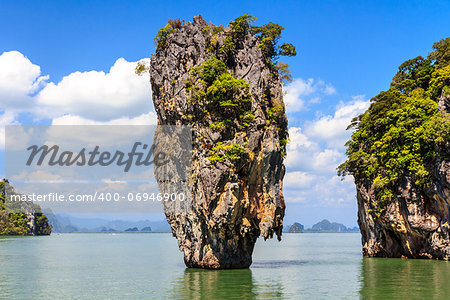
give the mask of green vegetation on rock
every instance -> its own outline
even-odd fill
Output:
[[[244,147],[238,144],[225,145],[224,146],[222,142],[219,142],[215,145],[214,145],[210,151],[211,156],[208,157],[209,161],[213,163],[220,162],[224,162],[226,158],[230,161],[236,161],[242,158],[246,153],[246,151]]]
[[[31,225],[30,223],[31,221],[27,215],[28,214],[15,212],[16,213],[6,213],[6,189],[8,189],[8,193],[15,193],[14,191],[7,181],[0,181],[0,235],[17,235],[21,236],[33,234]],[[34,223],[35,235],[48,235],[51,233],[52,227],[49,223],[47,217],[43,214],[39,212],[33,213],[34,219]],[[36,211],[40,211],[40,207],[30,204],[33,208],[32,209]]]
[[[229,26],[230,30],[224,32],[223,27],[219,26],[215,27],[205,26],[202,31],[205,34],[211,34],[207,49],[212,54],[218,46],[219,34],[223,33],[225,36],[219,49],[217,54],[226,54],[239,48],[242,47],[242,43],[247,35],[250,34],[257,36],[259,39],[259,47],[267,63],[271,68],[274,75],[279,75],[284,82],[292,81],[288,65],[289,64],[278,62],[279,56],[294,56],[297,54],[294,44],[288,43],[278,44],[284,29],[281,25],[270,22],[270,23],[260,26],[252,26],[257,18],[249,14],[245,14],[230,22]]]
[[[223,130],[228,126],[234,124],[242,131],[249,127],[249,123],[253,121],[255,117],[251,112],[251,95],[249,91],[249,84],[243,79],[237,78],[227,71],[226,64],[214,56],[211,56],[208,60],[192,69],[188,78],[185,82],[185,87],[188,94],[188,102],[191,104],[194,111],[189,115],[190,119],[209,126],[212,130],[217,131]],[[239,160],[247,150],[240,144],[225,145],[221,142],[217,142],[211,149],[209,159],[211,163],[224,162],[226,159],[233,163]]]
[[[366,179],[372,182],[376,190],[378,203],[376,217],[381,215],[387,202],[392,199],[402,178],[410,178],[417,187],[426,187],[431,180],[433,166],[437,159],[442,160],[449,157],[437,157],[437,148],[445,149],[450,141],[450,114],[437,109],[439,99],[450,87],[450,37],[433,45],[434,52],[430,53],[427,59],[420,56],[407,61],[400,65],[399,70],[393,79],[389,90],[380,93],[371,100],[371,105],[367,111],[353,120],[348,128],[356,129],[347,145],[347,160],[338,167],[338,174],[342,176],[349,174],[361,179]],[[440,151],[446,155],[449,151]]]
[[[290,81],[292,78],[287,64],[278,62],[279,56],[296,56],[297,53],[294,45],[290,43],[285,43],[278,45],[284,27],[278,24],[270,22],[261,26],[251,26],[257,18],[249,14],[244,14],[229,23],[230,31],[224,32],[223,26],[204,26],[201,33],[208,35],[212,35],[207,48],[209,52],[213,52],[215,46],[218,40],[218,34],[223,33],[225,37],[222,42],[219,52],[225,54],[239,47],[239,45],[245,39],[246,35],[250,33],[259,37],[259,48],[274,72],[280,75],[283,81]],[[167,47],[167,38],[174,32],[183,26],[185,20],[177,19],[169,20],[165,27],[161,28],[154,39],[154,42],[157,49],[163,49]],[[139,75],[148,70],[144,63],[139,62],[136,68],[136,73]]]
[[[194,117],[197,121],[204,121],[207,125],[211,120],[215,121],[209,126],[213,129],[221,129],[233,119],[237,119],[240,127],[246,127],[246,121],[253,120],[251,112],[250,114],[251,96],[249,89],[249,85],[242,79],[237,78],[228,72],[225,64],[214,56],[200,65],[192,69],[188,78],[185,83],[186,91],[189,95],[189,103],[193,104],[194,111],[192,112]]]
[[[184,20],[179,19],[175,19],[173,20],[169,20],[167,25],[159,30],[154,40],[157,50],[159,48],[165,48],[167,45],[167,37],[171,34],[178,29],[180,29],[184,23]]]
[[[285,28],[280,25],[271,22],[262,26],[253,28],[254,32],[260,37],[260,42],[259,46],[265,58],[272,62],[276,61],[280,56],[296,56],[296,50],[294,46],[290,43],[284,43],[280,46],[278,46],[278,42],[284,29]]]
[[[209,58],[201,64],[189,69],[188,77],[183,79],[187,100],[188,108],[183,116],[186,122],[202,125],[221,135],[220,139],[229,140],[220,146],[216,137],[211,145],[205,146],[211,155],[209,160],[213,163],[228,161],[236,164],[244,151],[247,135],[256,119],[255,115],[256,111],[252,110],[252,101],[259,101],[266,119],[265,128],[273,127],[278,128],[280,139],[279,145],[282,151],[283,158],[286,154],[287,135],[284,104],[280,96],[273,94],[269,88],[259,97],[251,94],[249,83],[234,74],[235,67],[235,58],[238,52],[246,47],[245,43],[251,38],[255,47],[255,55],[261,57],[257,50],[260,49],[263,57],[263,63],[269,71],[265,80],[274,84],[278,81],[291,81],[291,77],[288,64],[279,62],[279,56],[292,56],[296,55],[295,47],[288,43],[278,45],[284,27],[274,23],[269,23],[259,27],[252,25],[257,18],[247,13],[231,21],[228,27],[209,25],[200,22],[202,38],[205,42],[206,52]],[[169,21],[164,28],[160,29],[155,39],[156,49],[166,49],[170,35],[183,27],[183,20]],[[142,74],[149,69],[142,61],[136,68],[136,74]],[[196,140],[207,142],[207,134],[197,133]],[[242,148],[237,149],[236,144]]]

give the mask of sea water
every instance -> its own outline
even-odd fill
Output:
[[[251,269],[211,271],[185,268],[182,254],[178,249],[176,239],[168,233],[75,233],[36,237],[0,237],[0,299],[7,299],[159,299],[322,299],[450,299],[450,263],[442,261],[362,258],[359,233],[312,233],[284,234],[281,242],[257,240]]]

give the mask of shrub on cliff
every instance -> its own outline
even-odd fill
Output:
[[[244,79],[237,78],[227,71],[226,65],[214,56],[200,65],[192,69],[188,78],[185,83],[186,90],[189,95],[189,103],[193,104],[194,109],[192,118],[198,121],[206,122],[205,125],[208,125],[210,120],[219,121],[227,125],[234,119],[237,118],[241,126],[245,126],[243,124],[250,108],[251,97],[248,83]]]
[[[157,47],[163,48],[167,46],[167,37],[172,33],[178,29],[180,29],[184,23],[184,20],[178,19],[172,19],[174,20],[169,20],[167,25],[159,30],[154,40],[156,47],[159,48]]]
[[[420,187],[426,187],[431,180],[433,166],[436,161],[436,147],[446,147],[450,141],[450,114],[437,109],[439,98],[450,87],[450,46],[450,37],[433,44],[434,51],[425,59],[419,56],[400,65],[399,70],[393,79],[389,90],[382,92],[371,99],[371,105],[367,111],[353,120],[349,128],[356,129],[347,145],[347,160],[338,167],[338,174],[342,176],[349,174],[372,181],[377,193],[379,206],[378,217],[383,211],[384,203],[392,198],[401,179],[405,177],[411,178],[414,184]]]

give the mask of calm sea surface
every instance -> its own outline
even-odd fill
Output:
[[[68,298],[83,299],[133,299],[137,298],[160,299],[254,299],[286,298],[291,299],[349,299],[353,298],[382,299],[450,299],[450,262],[418,260],[384,259],[364,259],[360,253],[360,235],[355,233],[324,233],[284,234],[282,242],[259,240],[254,251],[254,263],[249,270],[233,270],[213,271],[186,269],[175,239],[169,233],[132,233],[100,234],[67,234],[42,237],[0,238],[0,299],[45,299],[49,298],[64,299]]]

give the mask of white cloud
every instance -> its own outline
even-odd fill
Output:
[[[307,172],[293,171],[295,172],[290,172],[286,173],[285,177],[283,182],[284,188],[293,189],[298,189],[309,188],[314,181],[316,179],[314,175],[308,174]]]
[[[64,125],[62,126],[52,126],[45,133],[48,140],[48,144],[54,144],[56,140],[58,144],[67,147],[77,147],[82,144],[88,146],[95,146],[100,144],[104,147],[119,146],[128,145],[136,140],[144,140],[149,138],[153,133],[154,127],[140,125],[157,125],[157,118],[155,112],[150,112],[133,118],[125,117],[102,122],[89,120],[78,116],[67,115],[59,118],[52,119],[52,125]],[[73,127],[68,127],[65,125],[77,125]],[[99,125],[94,127],[90,125]],[[43,132],[40,136],[44,136]]]
[[[33,107],[32,96],[38,89],[46,84],[46,80],[48,80],[49,76],[41,76],[41,71],[39,66],[34,64],[26,57],[18,51],[11,51],[0,54],[0,110],[7,110],[22,111]]]
[[[325,205],[330,206],[348,205],[354,203],[355,203],[355,186],[352,180],[348,178],[342,179],[336,175],[326,178],[324,178],[322,182],[317,184],[314,188],[314,193],[320,193],[323,201],[321,202]],[[328,188],[324,188],[325,185]]]
[[[45,181],[47,182],[62,181],[65,179],[64,178],[57,174],[51,173],[52,172],[47,172],[40,170],[36,170],[38,171],[28,172],[24,171],[19,174],[10,176],[11,181],[12,180],[23,181]]]
[[[124,117],[106,121],[95,121],[83,118],[79,116],[73,115],[67,115],[60,117],[52,119],[52,125],[157,125],[157,120],[156,113],[152,112],[148,112],[135,117],[134,118]]]
[[[306,80],[299,78],[293,81],[285,86],[285,90],[286,94],[284,98],[287,107],[287,111],[289,114],[301,111],[306,109],[306,105],[310,103],[312,104],[316,103],[320,103],[321,98],[322,94],[327,95],[331,95],[336,92],[335,88],[331,84],[327,84],[321,80],[316,80],[312,78]]]
[[[315,153],[313,157],[313,169],[319,171],[317,172],[322,172],[326,171],[331,172],[335,172],[337,166],[344,161],[344,156],[342,153],[335,149],[326,149],[318,153]]]
[[[0,150],[4,150],[5,148],[5,126],[8,125],[17,124],[16,117],[16,115],[10,111],[7,111],[0,115]]]
[[[75,72],[66,76],[58,83],[48,82],[49,76],[41,76],[41,69],[17,50],[0,54],[0,113],[4,110],[0,118],[0,150],[5,149],[5,131],[4,126],[8,124],[18,124],[17,120],[20,113],[28,113],[33,119],[52,118],[52,124],[59,125],[156,125],[156,115],[153,111],[150,85],[147,76],[137,76],[134,71],[137,62],[129,62],[122,58],[117,60],[107,73],[101,71]],[[148,58],[143,60],[148,62]]]
[[[346,130],[352,118],[357,116],[369,107],[369,101],[362,100],[362,97],[358,97],[347,103],[342,102],[337,106],[334,114],[323,116],[314,121],[306,122],[305,128],[293,127],[289,128],[289,133],[290,143],[288,144],[287,151],[286,165],[289,171],[298,171],[333,172],[340,163],[345,159],[344,152],[344,144],[350,138],[351,132]]]
[[[98,121],[107,121],[124,117],[125,116],[131,118],[141,115],[143,111],[150,111],[152,107],[151,100],[151,91],[148,77],[144,76],[137,76],[134,71],[137,62],[129,62],[120,57],[111,68],[108,74],[102,71],[76,72],[64,77],[58,84],[50,83],[43,89],[39,93],[36,98],[40,109],[39,112],[42,116],[53,118],[66,114],[78,116],[86,119]]]
[[[287,147],[287,155],[285,163],[288,171],[311,171],[314,163],[313,159],[321,150],[317,143],[309,139],[309,137],[304,134],[301,128],[291,127],[289,130],[289,137],[290,141]]]
[[[318,174],[328,173],[332,172],[334,174],[336,168],[344,159],[343,153],[336,149],[323,149],[317,141],[315,141],[309,136],[304,133],[301,128],[291,127],[289,131],[290,142],[287,148],[287,155],[285,163],[287,167],[288,172],[298,171],[305,172],[312,172]]]
[[[75,72],[66,76],[58,83],[48,82],[49,76],[42,76],[40,66],[34,64],[19,51],[11,51],[0,54],[0,112],[5,110],[18,113],[30,113],[35,119],[50,118],[59,118],[65,115],[77,116],[87,120],[105,122],[127,118],[131,120],[152,111],[151,91],[148,76],[137,76],[134,71],[137,62],[129,62],[122,58],[118,59],[107,73],[101,71]],[[149,62],[148,58],[142,60]]]
[[[336,93],[336,90],[332,85],[328,84],[323,88],[323,92],[327,95],[332,95]]]
[[[343,149],[345,143],[349,138],[352,133],[346,130],[352,119],[365,111],[369,106],[369,100],[363,100],[361,96],[358,96],[348,103],[341,102],[338,106],[334,114],[320,117],[320,118],[312,122],[308,122],[306,125],[305,130],[310,138],[319,141],[323,141],[327,143],[327,145],[334,148]]]
[[[319,116],[316,120],[304,122],[305,127],[290,127],[289,132],[290,142],[287,148],[287,157],[285,162],[287,171],[284,182],[286,202],[294,203],[298,202],[315,206],[333,206],[352,205],[354,201],[355,188],[351,178],[346,178],[343,182],[336,174],[336,167],[345,160],[344,147],[345,142],[350,138],[351,132],[345,131],[352,118],[364,112],[369,107],[369,101],[364,100],[364,96],[355,96],[351,101],[339,103],[332,115]]]
[[[289,133],[290,141],[288,145],[288,151],[300,150],[303,148],[309,148],[314,147],[315,144],[311,141],[309,139],[306,135],[302,133],[302,128],[292,127],[290,128],[289,129]]]

